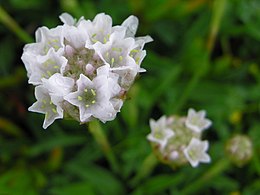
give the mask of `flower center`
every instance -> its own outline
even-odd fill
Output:
[[[94,89],[89,89],[85,88],[84,91],[83,95],[82,93],[81,96],[78,96],[78,100],[80,101],[84,101],[85,107],[87,108],[92,105],[96,103],[96,90]]]
[[[69,76],[73,78],[78,79],[79,75],[83,73],[87,73],[86,69],[86,65],[93,59],[94,51],[95,50],[86,49],[88,48],[75,49],[72,47],[68,45],[67,44],[65,51],[65,56],[68,61],[68,62],[66,66],[64,74],[65,76]]]

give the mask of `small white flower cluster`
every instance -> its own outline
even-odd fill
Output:
[[[241,167],[248,163],[252,158],[253,156],[253,144],[251,138],[246,135],[236,134],[238,135],[235,135],[227,141],[225,149],[226,149],[226,153],[228,157],[231,161],[232,162],[239,167]]]
[[[163,116],[157,121],[151,119],[150,122],[151,133],[146,137],[150,141],[154,151],[159,160],[173,167],[179,166],[188,162],[194,167],[198,166],[199,162],[203,162],[205,163],[210,162],[210,157],[206,152],[208,149],[209,145],[208,141],[202,141],[201,138],[202,131],[210,127],[212,122],[208,119],[205,118],[206,113],[204,110],[197,112],[193,109],[188,109],[188,117],[183,117],[173,116],[169,117]]]
[[[132,85],[137,74],[146,71],[139,66],[147,53],[143,48],[145,43],[153,41],[150,36],[138,37],[134,37],[138,26],[138,19],[134,16],[129,17],[120,25],[116,26],[112,26],[112,20],[110,16],[103,13],[97,15],[93,21],[85,20],[82,16],[77,22],[70,14],[64,13],[59,17],[64,24],[50,29],[43,27],[36,30],[36,43],[33,43],[25,45],[22,59],[28,73],[29,83],[35,85],[35,94],[37,101],[28,109],[31,111],[45,114],[45,118],[43,128],[46,128],[53,123],[55,119],[59,119],[65,117],[71,117],[83,123],[87,122],[96,118],[104,122],[113,120],[123,104],[124,95]]]

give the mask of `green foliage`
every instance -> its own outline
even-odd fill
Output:
[[[53,195],[80,194],[131,194],[135,195],[150,194],[240,194],[251,195],[260,193],[260,86],[260,2],[256,0],[132,0],[125,1],[113,0],[59,0],[55,1],[49,0],[10,0],[0,2],[0,151],[0,194],[20,195],[49,194]],[[108,137],[99,144],[89,131],[87,126],[81,125],[74,121],[57,120],[47,131],[42,129],[43,116],[26,110],[34,101],[33,88],[27,84],[26,72],[20,59],[24,44],[33,38],[35,30],[40,26],[54,27],[59,24],[58,16],[63,12],[68,12],[78,18],[82,16],[92,19],[98,12],[104,12],[112,16],[114,24],[119,24],[128,16],[132,14],[139,18],[140,24],[137,34],[141,36],[148,34],[152,36],[155,41],[146,45],[147,55],[142,65],[148,71],[139,77],[127,95],[123,108],[114,121],[90,126],[90,131],[95,131],[96,127]],[[211,164],[203,165],[193,170],[189,165],[173,170],[165,165],[159,163],[150,155],[152,151],[146,139],[149,130],[149,118],[157,119],[164,114],[185,114],[190,107],[206,110],[209,118],[213,121],[213,125],[203,136],[210,141]],[[234,134],[247,134],[253,140],[254,154],[253,159],[242,168],[238,168],[226,161],[225,146],[227,140]],[[11,18],[5,17],[5,11]]]

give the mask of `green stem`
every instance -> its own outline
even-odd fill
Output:
[[[0,6],[0,22],[1,22],[5,25],[21,39],[24,43],[28,43],[33,42],[33,40],[29,34],[21,28],[11,16],[6,12],[2,6]]]
[[[193,194],[197,194],[196,192],[202,187],[208,184],[215,176],[219,175],[223,172],[228,169],[230,165],[230,161],[226,159],[221,159],[210,169],[201,177],[193,182],[191,185],[187,186],[181,191],[180,190],[180,194],[184,195]]]
[[[100,125],[99,121],[95,120],[94,120],[90,122],[89,123],[89,130],[91,134],[92,134],[96,141],[100,146],[111,167],[114,172],[119,173],[119,164],[118,164],[112,149],[106,135],[105,135],[101,126]]]
[[[157,164],[158,163],[157,159],[154,155],[153,153],[152,153],[148,155],[144,160],[139,170],[138,171],[137,175],[132,179],[131,184],[132,186],[136,186],[139,182],[150,174],[153,170]]]

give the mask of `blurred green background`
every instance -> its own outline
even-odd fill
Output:
[[[103,195],[132,194],[206,194],[255,195],[260,194],[260,45],[260,0],[129,0],[125,1],[113,0],[0,0],[0,142],[0,194],[9,195],[18,195],[51,194],[56,195],[99,194]],[[27,83],[26,71],[20,59],[24,44],[34,41],[34,31],[41,26],[54,27],[61,23],[58,17],[62,12],[67,12],[78,18],[82,16],[92,20],[97,13],[104,12],[113,18],[113,24],[121,24],[130,14],[137,15],[140,23],[137,36],[151,35],[155,41],[146,45],[147,55],[142,65],[148,71],[139,77],[127,95],[123,108],[114,121],[103,124],[93,124],[92,131],[97,128],[105,133],[111,145],[110,149],[97,143],[86,125],[79,125],[78,122],[62,120],[55,121],[47,130],[42,129],[44,115],[28,112],[27,108],[35,101],[33,86]],[[189,107],[199,110],[205,108],[209,119],[213,120],[213,126],[203,134],[204,138],[210,141],[209,153],[212,159],[211,164],[204,164],[194,169],[189,165],[173,170],[165,165],[155,162],[151,155],[151,148],[145,136],[150,132],[149,123],[150,118],[158,119],[163,114],[169,115],[174,114],[185,115]],[[228,162],[224,144],[235,134],[246,134],[252,139],[254,150],[253,159],[247,164],[240,168]],[[115,167],[109,165],[110,160],[114,162]],[[13,19],[6,17],[6,13],[10,15]]]

